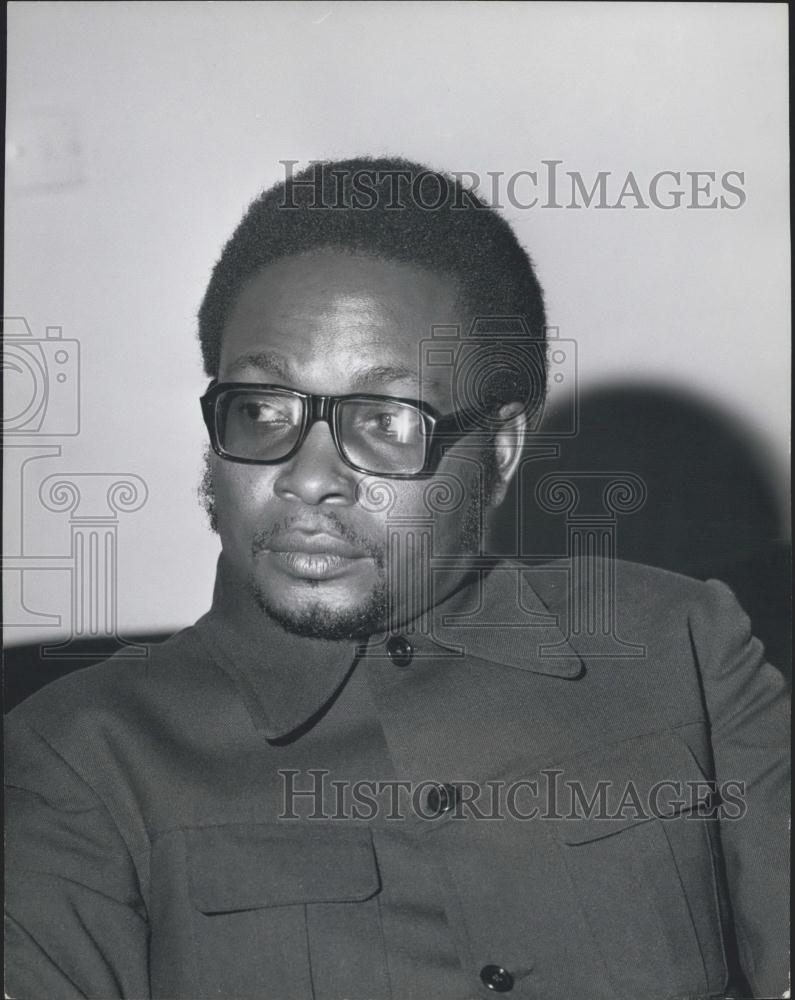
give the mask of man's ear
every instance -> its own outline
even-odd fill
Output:
[[[509,485],[517,469],[522,452],[526,433],[526,420],[525,407],[519,401],[503,405],[497,413],[502,422],[494,434],[494,469],[495,475],[490,494],[490,504],[496,508],[503,502]]]

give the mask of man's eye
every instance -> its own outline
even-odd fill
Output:
[[[262,424],[287,424],[290,422],[288,414],[278,407],[271,404],[258,401],[244,401],[239,404],[239,410],[242,416],[246,418],[250,422]]]
[[[390,438],[395,436],[401,432],[401,421],[394,413],[383,411],[385,412],[370,412],[363,415],[360,424],[365,431],[371,435]]]
[[[394,415],[390,413],[380,413],[373,416],[370,420],[371,428],[384,433],[394,433]]]
[[[401,443],[414,439],[418,432],[418,419],[416,415],[407,410],[373,410],[362,415],[362,426],[368,435]]]

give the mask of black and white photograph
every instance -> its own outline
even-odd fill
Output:
[[[737,1000],[790,997],[789,919],[791,613],[788,5],[774,3],[502,2],[495,0],[120,0],[12,0],[7,7],[3,369],[3,676],[5,804],[5,996],[17,1000],[480,1000]]]

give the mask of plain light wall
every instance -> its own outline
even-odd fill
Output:
[[[785,506],[789,391],[789,279],[786,7],[759,4],[273,3],[14,3],[9,6],[7,139],[43,110],[72,117],[79,135],[82,181],[49,189],[8,188],[6,204],[5,315],[26,317],[36,337],[55,324],[81,344],[82,423],[80,436],[63,440],[61,458],[41,461],[39,471],[137,473],[150,490],[143,509],[121,517],[119,528],[119,623],[126,633],[179,626],[193,621],[208,607],[218,546],[195,499],[205,438],[197,400],[205,385],[195,338],[195,315],[214,260],[252,196],[284,175],[279,161],[381,153],[404,155],[443,169],[513,174],[554,158],[591,180],[602,169],[647,179],[660,170],[744,171],[747,201],[739,210],[505,210],[538,267],[553,324],[579,344],[581,386],[652,379],[686,387],[742,418],[767,453]],[[39,510],[34,487],[28,486],[27,550],[46,554],[69,549],[65,518]],[[33,609],[61,613],[68,626],[68,589],[60,573],[27,574],[26,598]],[[9,629],[9,642],[53,637],[59,630]]]

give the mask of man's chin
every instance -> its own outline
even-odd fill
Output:
[[[278,597],[252,580],[252,590],[259,608],[287,632],[304,637],[331,640],[341,640],[363,638],[382,630],[387,619],[388,605],[385,586],[380,586],[371,591],[370,595],[359,602],[342,605],[323,598],[318,592],[325,589],[317,586],[305,588],[314,592],[314,598],[302,593],[295,602],[287,603],[282,594]]]

